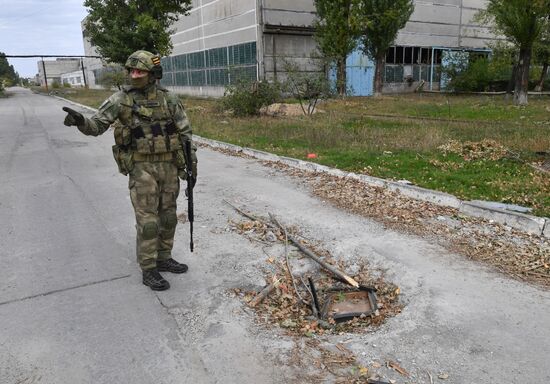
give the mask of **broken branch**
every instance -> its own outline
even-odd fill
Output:
[[[253,308],[257,306],[259,304],[274,290],[275,290],[275,283],[271,283],[268,285],[249,302],[249,306]]]
[[[297,288],[295,280],[290,266],[288,252],[288,232],[287,234],[286,228],[281,225],[273,214],[269,213],[270,219],[281,228],[285,236],[285,257],[287,269],[295,292],[297,296],[301,303],[306,303],[300,294]]]

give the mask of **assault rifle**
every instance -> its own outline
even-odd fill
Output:
[[[186,180],[187,184],[186,193],[188,201],[188,217],[190,225],[190,250],[192,253],[194,248],[193,239],[193,226],[194,218],[193,195],[193,189],[194,185],[192,165],[192,149],[191,140],[180,136],[181,138],[185,160],[186,168]]]

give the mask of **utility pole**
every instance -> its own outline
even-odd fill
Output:
[[[88,88],[87,83],[85,71],[84,65],[84,61],[82,57],[81,60],[81,66],[83,78],[84,86],[84,88]]]
[[[46,70],[44,61],[44,57],[41,57],[42,61],[42,64],[44,76],[45,86],[46,88],[46,92],[48,92],[48,86]]]

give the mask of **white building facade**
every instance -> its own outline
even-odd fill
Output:
[[[86,84],[84,80],[84,74],[82,70],[77,70],[79,71],[75,71],[61,74],[61,82],[64,86],[66,84],[72,87],[84,87]]]

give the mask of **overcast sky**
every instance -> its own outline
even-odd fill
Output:
[[[48,54],[57,55],[84,55],[84,50],[80,23],[87,13],[83,5],[84,0],[0,0],[0,52],[10,55]],[[39,58],[25,59],[8,58],[9,63],[13,65],[20,76],[25,77],[33,76],[38,72],[37,65]]]

